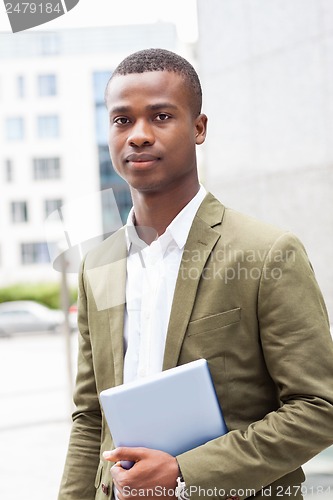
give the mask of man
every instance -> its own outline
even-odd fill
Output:
[[[158,498],[161,491],[170,496],[179,481],[184,480],[191,497],[209,496],[242,500],[249,497],[279,499],[302,498],[301,484],[304,480],[301,465],[333,442],[333,349],[325,306],[303,247],[292,234],[262,223],[226,208],[199,185],[195,149],[206,140],[207,117],[201,113],[201,89],[197,74],[189,63],[175,54],[161,49],[150,49],[130,55],[116,69],[106,88],[106,102],[110,121],[109,148],[114,167],[130,186],[133,208],[126,227],[106,240],[84,258],[79,283],[79,312],[80,346],[72,432],[59,500],[88,500],[110,498],[116,488],[119,500],[145,494]],[[145,375],[198,359],[207,359],[229,433],[176,457],[159,451],[142,448],[113,448],[112,440],[99,404],[98,395],[102,390]],[[136,462],[129,471],[121,467],[122,459]]]

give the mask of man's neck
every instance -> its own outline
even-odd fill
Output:
[[[175,188],[174,190],[162,193],[158,192],[151,193],[132,191],[132,196],[134,209],[135,223],[138,234],[148,245],[158,236],[162,235],[173,220],[181,211],[194,197],[200,189],[199,183],[194,183],[191,187],[186,189],[185,193],[183,189]],[[146,232],[143,228],[149,228]]]

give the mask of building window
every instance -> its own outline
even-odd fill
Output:
[[[23,76],[21,75],[17,77],[17,93],[19,98],[24,98],[25,96],[25,80]]]
[[[35,264],[50,263],[50,258],[48,250],[47,242],[36,242],[32,243],[21,243],[21,263],[24,265]]]
[[[94,72],[93,75],[93,87],[94,99],[95,103],[100,104],[98,103],[103,104],[104,103],[104,99],[105,89],[108,82],[112,74],[112,70],[105,70],[107,71],[102,71]]]
[[[46,115],[37,117],[37,129],[39,138],[55,138],[59,137],[59,117],[56,115]]]
[[[63,205],[63,201],[60,199],[49,199],[44,201],[44,210],[46,219],[51,213],[52,213],[56,211]]]
[[[40,39],[40,53],[43,55],[54,55],[59,53],[60,51],[60,38],[58,34],[54,33],[50,32],[52,33],[43,33]]]
[[[111,188],[113,189],[117,205],[123,222],[125,222],[129,211],[132,205],[131,195],[127,184],[114,170],[110,157],[107,145],[103,146],[99,145],[98,150],[99,163],[100,181],[101,190]],[[102,199],[103,211],[103,225],[104,229],[109,227],[109,217],[112,217],[112,214],[109,214],[109,208],[106,201],[106,206],[104,206],[104,199]]]
[[[22,117],[12,117],[6,119],[5,128],[6,126],[6,136],[7,140],[11,141],[14,140],[23,140],[24,136],[24,121]]]
[[[37,158],[33,159],[33,174],[34,180],[57,179],[61,178],[60,159],[56,157],[54,158]]]
[[[104,104],[102,105],[100,104],[95,106],[95,121],[96,129],[97,145],[103,145],[107,143],[108,137],[109,119],[107,110]]]
[[[12,182],[13,180],[13,164],[12,160],[8,159],[6,159],[5,162],[5,178],[6,182]]]
[[[13,223],[23,223],[28,222],[28,213],[27,202],[23,201],[17,201],[11,203],[11,218]]]
[[[56,75],[52,74],[49,74],[45,75],[39,75],[38,78],[38,95],[41,96],[55,96],[57,93],[57,84]]]

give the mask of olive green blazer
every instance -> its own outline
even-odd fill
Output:
[[[303,246],[293,234],[263,223],[226,208],[209,193],[196,214],[186,243],[176,285],[167,336],[163,368],[167,369],[200,358],[207,359],[229,431],[226,435],[177,457],[184,477],[194,500],[204,495],[224,499],[232,497],[242,500],[255,494],[262,498],[262,488],[267,487],[266,494],[271,500],[301,498],[300,484],[305,478],[299,466],[333,442],[333,347],[325,305]],[[120,230],[86,255],[79,278],[79,349],[77,381],[74,397],[76,407],[68,453],[58,500],[103,500],[111,497],[112,491],[110,464],[101,458],[101,453],[114,446],[99,404],[98,394],[105,389],[123,382],[123,331],[126,272],[126,248],[124,231]]]

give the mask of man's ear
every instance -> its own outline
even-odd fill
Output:
[[[208,119],[206,115],[204,114],[200,114],[195,120],[195,126],[196,134],[195,132],[196,144],[198,145],[202,144],[205,141],[207,129],[207,123]]]

